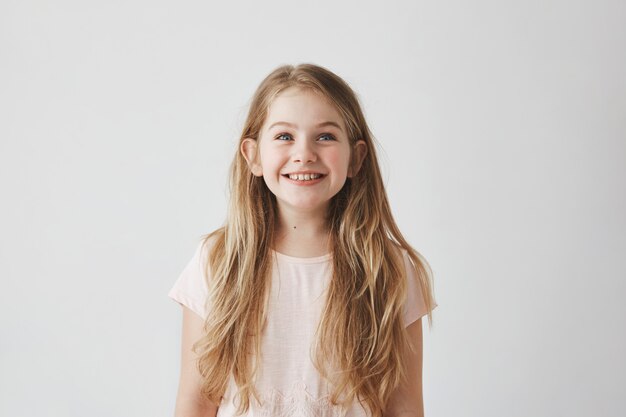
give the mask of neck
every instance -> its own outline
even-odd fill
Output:
[[[328,245],[328,231],[326,217],[326,208],[308,211],[297,210],[278,206],[279,221],[276,233],[276,248],[279,252],[296,254],[298,253],[302,256],[315,256],[315,254],[325,254],[329,250]]]

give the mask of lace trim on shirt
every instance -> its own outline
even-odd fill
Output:
[[[330,394],[317,398],[311,395],[307,390],[306,384],[302,381],[298,381],[294,386],[290,392],[286,394],[274,388],[270,389],[268,393],[262,397],[263,402],[259,410],[259,415],[265,417],[341,417],[346,414],[340,405],[333,405],[330,401]]]

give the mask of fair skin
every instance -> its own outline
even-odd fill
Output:
[[[216,417],[218,407],[202,397],[201,392],[202,378],[196,366],[197,355],[192,350],[193,344],[203,336],[203,330],[204,323],[203,319],[194,312],[185,306],[182,306],[183,314],[180,376],[175,408],[175,417]]]
[[[388,407],[383,417],[424,417],[422,381],[423,345],[422,328],[422,322],[421,318],[407,326],[407,334],[410,341],[415,348],[415,352],[407,351],[404,352],[404,362],[409,382],[401,384],[393,391],[388,403]]]
[[[275,251],[297,257],[315,257],[328,253],[328,232],[326,226],[326,214],[331,198],[341,190],[347,178],[355,176],[367,152],[367,146],[363,140],[357,140],[353,145],[349,141],[345,125],[337,109],[321,95],[310,91],[292,87],[280,93],[273,101],[257,139],[246,138],[242,141],[241,151],[248,164],[253,175],[263,178],[270,191],[276,196],[279,216]],[[323,177],[310,183],[294,181],[284,176],[304,171],[323,174]],[[350,166],[350,157],[354,157],[354,165]]]
[[[367,147],[363,139],[350,144],[344,122],[334,106],[317,93],[292,87],[280,93],[273,101],[257,140],[246,138],[242,141],[240,149],[253,175],[263,178],[267,186],[276,197],[279,215],[275,250],[286,255],[303,258],[320,256],[329,252],[326,215],[330,199],[340,191],[347,178],[357,175],[367,152]],[[217,414],[217,406],[200,398],[201,377],[195,366],[196,355],[190,350],[193,343],[201,337],[203,332],[203,319],[183,305],[183,328],[180,383],[176,404],[176,417],[211,417]],[[407,327],[409,338],[417,349],[415,353],[405,352],[405,362],[411,383],[399,386],[392,394],[386,417],[406,416],[423,417],[421,380],[422,370],[422,327],[420,318]],[[286,178],[284,174],[306,171],[323,174],[321,178],[306,185]],[[330,125],[318,126],[328,121]],[[277,123],[286,121],[289,125]]]

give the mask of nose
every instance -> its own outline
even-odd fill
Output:
[[[312,162],[316,161],[317,157],[313,144],[311,144],[309,140],[299,140],[295,145],[292,149],[293,149],[293,154],[292,156],[293,162],[298,162],[305,163]]]

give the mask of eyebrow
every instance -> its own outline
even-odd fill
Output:
[[[332,121],[327,121],[319,124],[315,127],[333,126],[337,128],[341,131],[343,131],[342,130],[341,126],[337,123]],[[278,125],[284,125],[293,128],[297,128],[297,125],[288,122],[280,121],[275,123],[274,123],[267,129],[269,130]]]

